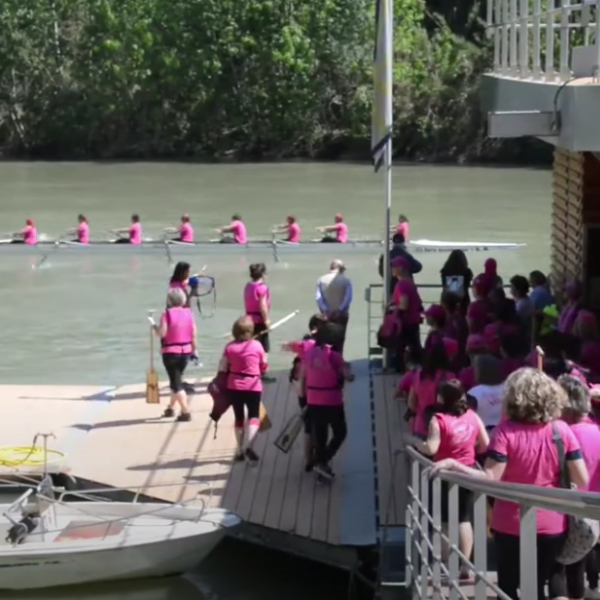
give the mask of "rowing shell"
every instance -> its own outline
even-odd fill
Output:
[[[383,243],[379,240],[355,240],[342,244],[314,242],[289,243],[284,241],[262,240],[253,240],[245,244],[226,244],[208,241],[193,243],[148,239],[140,245],[132,245],[125,243],[115,243],[115,240],[106,240],[83,244],[68,241],[40,242],[36,245],[14,244],[9,240],[0,240],[0,253],[10,253],[31,255],[54,249],[60,252],[66,251],[72,253],[88,253],[149,254],[153,252],[165,253],[165,246],[179,252],[193,252],[236,253],[251,250],[268,250],[278,253],[292,253],[308,251],[327,252],[334,254],[343,254],[348,251],[366,249],[374,249],[381,250]],[[458,248],[464,251],[480,251],[513,250],[525,247],[523,243],[491,242],[450,242],[430,240],[417,240],[406,244],[410,250],[416,252],[448,252]]]

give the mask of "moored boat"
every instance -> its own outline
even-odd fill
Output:
[[[171,575],[185,573],[199,564],[216,546],[230,530],[241,523],[241,519],[229,511],[217,508],[205,509],[204,505],[97,501],[82,501],[66,502],[52,498],[53,491],[50,479],[46,478],[36,490],[28,490],[12,504],[0,505],[0,528],[5,543],[0,545],[0,589],[21,590]]]

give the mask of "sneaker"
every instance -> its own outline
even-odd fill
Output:
[[[600,600],[600,591],[597,589],[587,588],[583,597],[587,600]]]
[[[318,476],[330,481],[334,479],[335,475],[329,465],[318,464],[315,465],[313,470]]]
[[[237,462],[241,462],[245,461],[245,453],[241,450],[240,450],[236,452],[234,456],[234,461]]]
[[[188,411],[188,413],[181,413],[181,414],[177,416],[175,420],[178,422],[187,422],[191,421],[191,415]]]
[[[310,461],[305,464],[304,471],[306,473],[310,473],[313,471],[314,467],[314,462],[312,461]]]
[[[162,415],[162,417],[167,418],[171,418],[175,416],[175,412],[173,408],[171,407],[167,407],[164,411]]]
[[[252,448],[247,448],[245,452],[245,456],[251,463],[255,463],[259,461],[259,457],[254,451]]]

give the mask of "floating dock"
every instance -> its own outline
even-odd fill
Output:
[[[162,405],[145,404],[145,384],[135,384],[116,388],[108,386],[0,386],[6,412],[0,428],[0,447],[29,446],[37,432],[53,432],[56,438],[48,441],[48,447],[63,454],[50,466],[52,472],[65,474],[79,489],[124,488],[120,497],[138,494],[144,499],[183,501],[197,497],[211,506],[223,507],[238,513],[245,522],[239,533],[243,539],[332,565],[354,570],[364,550],[377,548],[386,523],[396,536],[404,521],[404,499],[391,491],[396,450],[400,448],[401,404],[392,397],[397,376],[373,374],[366,360],[353,363],[356,380],[344,390],[349,436],[333,463],[337,477],[331,484],[318,484],[313,474],[304,473],[302,439],[298,439],[289,454],[284,454],[272,444],[284,425],[298,410],[297,398],[288,381],[288,371],[275,373],[275,381],[265,385],[263,400],[274,426],[258,436],[255,448],[261,459],[257,466],[232,461],[235,448],[232,410],[221,417],[215,438],[213,422],[208,418],[213,404],[206,390],[209,379],[191,380],[197,391],[191,398],[192,422],[180,423],[160,417],[168,398],[168,387],[162,383]],[[0,455],[0,477],[40,473],[40,465],[2,465]]]

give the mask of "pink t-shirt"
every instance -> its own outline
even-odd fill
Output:
[[[137,222],[136,223],[132,223],[129,229],[129,240],[131,244],[136,245],[140,245],[142,242],[142,228],[141,223]]]
[[[414,282],[409,279],[400,279],[396,284],[393,293],[393,304],[398,305],[402,297],[406,296],[408,299],[408,309],[401,314],[401,318],[403,325],[412,326],[420,324],[422,303],[418,290]]]
[[[467,313],[467,320],[470,333],[478,333],[482,332],[488,322],[489,304],[486,300],[478,299],[470,303]]]
[[[476,383],[475,371],[473,366],[469,366],[461,370],[458,377],[460,382],[464,389],[467,393],[471,388],[475,387]]]
[[[182,242],[190,243],[194,243],[194,231],[192,226],[189,222],[185,222],[180,225],[179,230],[179,235]]]
[[[25,244],[29,245],[33,245],[37,244],[37,231],[34,226],[28,225],[22,231],[23,239]]]
[[[335,406],[343,404],[343,388],[342,384],[343,370],[345,364],[342,355],[327,346],[321,347],[314,345],[304,353],[303,360],[307,404],[319,406]]]
[[[438,413],[434,416],[437,419],[440,431],[440,446],[434,458],[435,462],[448,458],[453,459],[466,466],[473,466],[476,462],[476,444],[479,433],[479,422],[475,413],[469,409],[463,415],[459,416],[443,413]]]
[[[398,382],[398,391],[407,396],[411,390],[414,384],[416,377],[417,372],[414,369],[409,371],[405,372]]]
[[[396,232],[403,235],[405,243],[409,243],[409,225],[408,221],[403,223],[399,223],[396,228]]]
[[[443,342],[444,337],[444,333],[440,330],[433,330],[433,329],[428,332],[423,348],[424,347],[425,351],[429,351],[438,344]]]
[[[87,222],[83,222],[78,224],[77,231],[77,239],[79,243],[84,244],[90,244],[90,231],[89,226]]]
[[[299,243],[300,241],[301,229],[298,223],[295,222],[288,225],[288,242],[293,243]]]
[[[244,302],[246,314],[251,317],[254,323],[263,323],[263,318],[260,309],[260,302],[262,298],[265,298],[267,309],[268,311],[270,308],[270,291],[267,285],[261,282],[248,282],[244,289]]]
[[[416,416],[413,425],[413,433],[418,435],[427,436],[428,428],[425,417],[425,410],[437,403],[437,389],[441,381],[455,379],[455,373],[439,371],[433,378],[421,378],[421,369],[416,372],[413,388],[416,395],[416,403],[415,410]]]
[[[553,438],[553,424],[531,424],[507,420],[502,422],[494,429],[488,451],[488,457],[497,462],[507,463],[501,481],[505,482],[532,485],[549,488],[560,488],[560,468],[557,448]],[[519,536],[519,506],[515,503],[496,499],[493,508],[492,529],[501,533]],[[559,535],[566,530],[566,515],[542,509],[537,509],[537,534]],[[582,457],[579,443],[570,427],[563,421],[554,421],[563,441],[566,460],[574,460]]]
[[[262,346],[257,340],[252,339],[241,342],[231,342],[226,347],[224,353],[229,365],[227,381],[227,389],[234,390],[261,392],[263,388],[261,376],[267,367],[266,355]]]
[[[302,360],[307,351],[311,348],[315,346],[315,342],[312,338],[307,340],[294,341],[290,343],[291,350]]]
[[[346,243],[348,240],[348,227],[346,223],[341,222],[334,225],[335,229],[334,230],[336,235],[336,239],[341,243]]]
[[[582,455],[588,471],[589,477],[589,484],[580,490],[583,491],[600,492],[600,430],[598,423],[589,418],[587,418],[580,422],[572,425],[571,428],[580,445]]]
[[[241,244],[245,244],[248,242],[247,237],[247,233],[245,224],[239,220],[234,220],[230,225],[230,229],[233,234],[234,239],[236,243]]]

